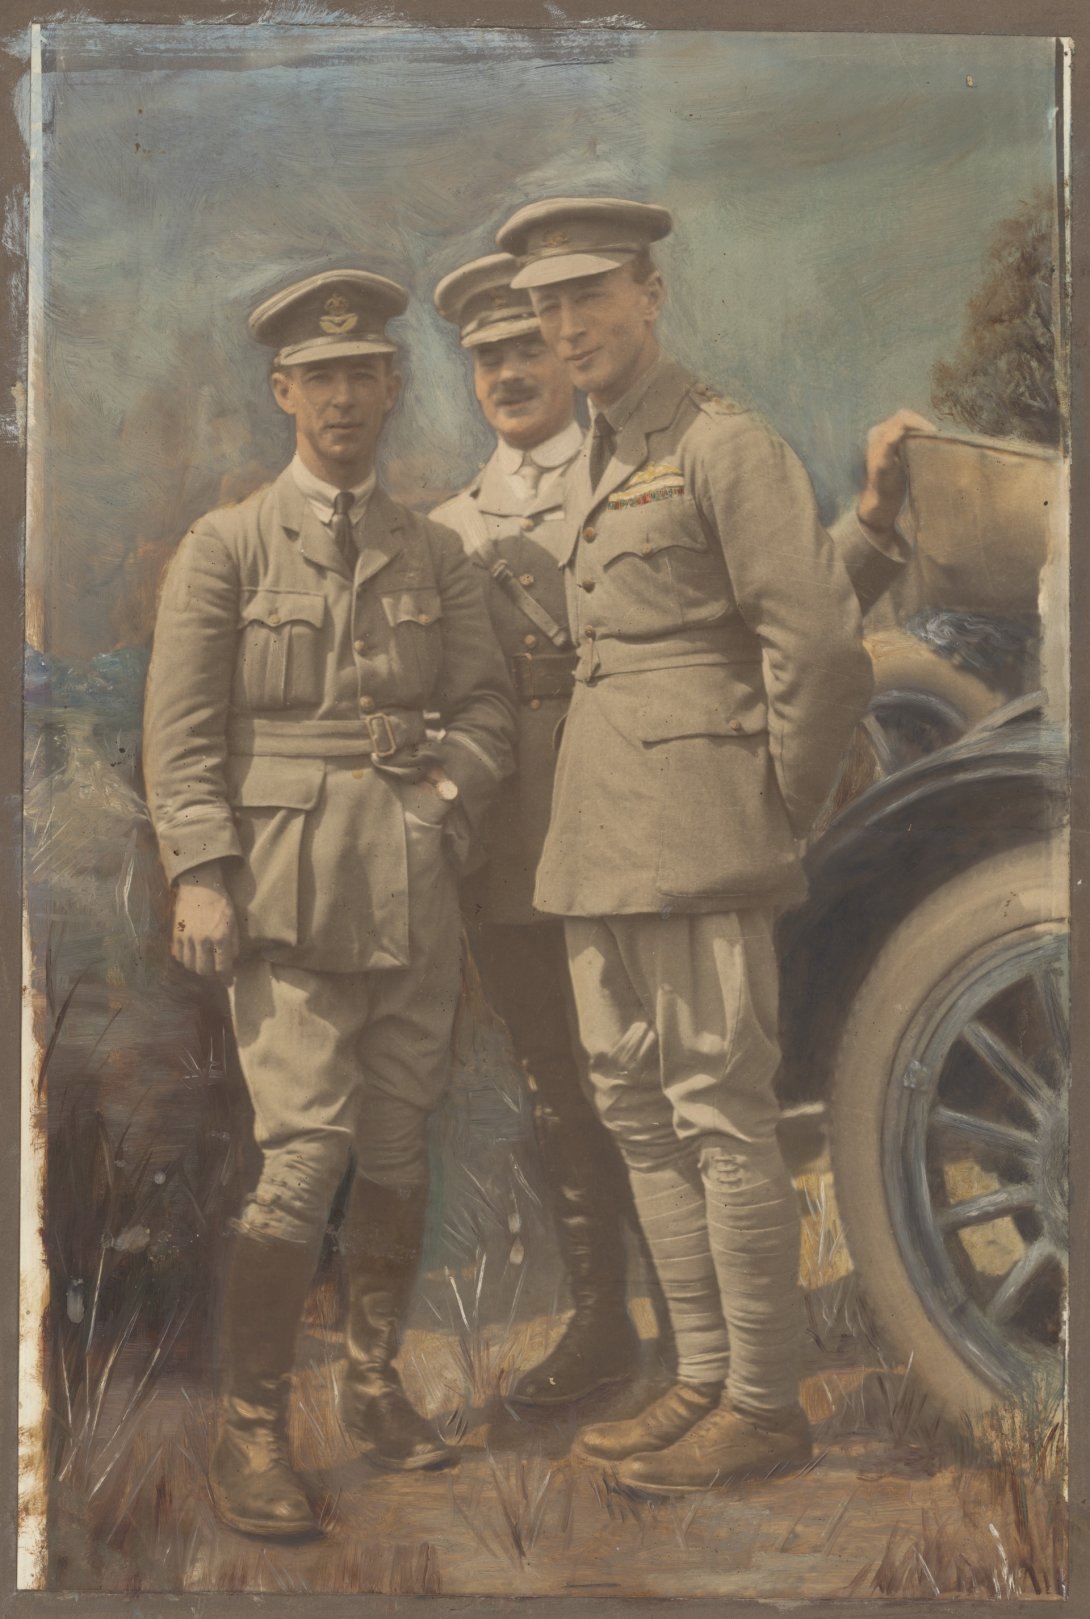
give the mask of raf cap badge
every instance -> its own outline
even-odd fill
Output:
[[[275,364],[286,365],[365,354],[393,354],[398,346],[386,335],[386,322],[403,313],[408,303],[408,293],[396,283],[384,277],[361,270],[335,270],[322,273],[293,284],[265,300],[248,318],[251,335],[276,350]]]

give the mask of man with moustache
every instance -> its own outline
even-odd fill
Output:
[[[334,1195],[352,1161],[357,1169],[343,1234],[349,1283],[341,1419],[378,1465],[398,1470],[444,1466],[455,1456],[406,1398],[393,1362],[421,1251],[427,1196],[427,1121],[445,1086],[460,976],[456,869],[511,758],[513,700],[478,578],[454,534],[394,503],[376,483],[375,448],[401,384],[385,322],[405,310],[408,295],[393,282],[362,270],[333,270],[269,297],[249,318],[252,336],[273,348],[272,393],[295,426],[295,459],[270,487],[200,520],[181,543],[164,584],[149,675],[145,720],[147,790],[165,869],[175,888],[173,953],[187,968],[227,979],[241,1064],[253,1105],[262,1172],[238,1219],[222,1305],[223,1402],[209,1478],[218,1513],[238,1530],[279,1538],[315,1532],[318,1524],[290,1463],[286,1427],[296,1336]],[[441,737],[425,729],[425,711],[440,716]]]
[[[534,904],[565,921],[569,966],[597,1109],[621,1146],[640,1218],[674,1321],[679,1381],[635,1419],[583,1431],[584,1452],[616,1464],[619,1482],[648,1495],[690,1491],[802,1464],[812,1452],[809,1425],[797,1398],[802,1337],[796,1197],[776,1142],[777,970],[772,934],[776,911],[806,892],[799,852],[872,689],[856,598],[843,563],[819,522],[808,478],[791,450],[753,413],[712,392],[661,351],[655,331],[666,290],[648,250],[672,228],[667,210],[619,199],[556,199],[520,208],[496,237],[521,263],[513,284],[529,289],[544,337],[592,404],[592,432],[569,481],[564,562],[569,623],[579,654]],[[896,550],[895,450],[868,456],[868,478],[846,546],[862,596],[871,562],[881,574]]]
[[[637,1226],[627,1179],[616,1148],[583,1090],[585,1062],[578,1044],[561,922],[542,917],[532,906],[534,876],[548,824],[555,759],[554,735],[571,696],[576,658],[569,638],[561,569],[564,477],[582,447],[583,432],[573,417],[573,390],[566,368],[543,343],[528,294],[510,288],[517,261],[501,253],[472,261],[442,279],[433,294],[439,313],[455,324],[472,359],[474,390],[484,416],[497,435],[496,450],[464,490],[434,510],[433,518],[456,529],[486,579],[490,614],[511,671],[519,703],[516,773],[501,786],[489,819],[487,863],[463,887],[463,909],[487,997],[508,1025],[515,1051],[530,1077],[535,1134],[574,1309],[561,1337],[545,1359],[522,1375],[507,1397],[522,1406],[548,1406],[573,1401],[634,1372],[640,1347],[626,1308],[624,1224]]]

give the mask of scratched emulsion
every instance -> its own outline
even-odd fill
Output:
[[[933,1505],[960,1511],[954,1474],[930,1492],[926,1421],[886,1389],[837,1263],[810,1275],[818,1359],[807,1397],[814,1417],[886,1459],[883,1489],[858,1482],[852,1446],[831,1463],[826,1515],[812,1521],[813,1482],[755,1492],[736,1512],[625,1509],[561,1458],[569,1429],[503,1429],[501,1397],[519,1361],[540,1353],[564,1304],[529,1133],[527,1101],[500,1032],[468,995],[450,1096],[436,1122],[430,1238],[407,1351],[407,1376],[425,1407],[447,1413],[468,1454],[455,1486],[390,1487],[344,1456],[327,1392],[336,1344],[335,1236],[312,1307],[298,1418],[305,1460],[343,1503],[331,1549],[272,1560],[216,1528],[202,1508],[209,1411],[211,1294],[225,1226],[248,1175],[247,1111],[219,995],[171,966],[162,945],[166,897],[141,794],[139,713],[159,574],[186,526],[214,504],[242,497],[284,465],[291,440],[267,392],[264,355],[244,336],[247,310],[278,285],[327,266],[359,263],[408,285],[414,300],[397,326],[407,387],[383,444],[383,474],[394,497],[425,510],[458,486],[490,450],[455,335],[430,306],[433,285],[457,264],[492,249],[494,228],[520,203],[546,194],[616,194],[667,203],[678,226],[659,253],[670,291],[664,341],[704,379],[761,407],[804,457],[827,516],[851,495],[866,427],[901,405],[928,412],[932,364],[954,350],[993,229],[1054,175],[1053,54],[1049,41],[666,34],[616,30],[527,34],[324,28],[127,28],[78,23],[42,30],[41,304],[32,439],[40,480],[27,558],[27,867],[32,1009],[45,1073],[47,1193],[49,1583],[63,1589],[563,1590],[567,1588],[783,1595],[843,1590],[861,1567],[882,1594],[912,1593],[914,1527]],[[1053,1504],[1037,1493],[1020,1522],[1044,1568]],[[877,1549],[859,1504],[876,1501]],[[841,1342],[860,1351],[845,1372]]]

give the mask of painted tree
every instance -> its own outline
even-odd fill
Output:
[[[938,361],[932,371],[932,402],[935,409],[972,431],[997,436],[1012,436],[1054,446],[1061,443],[1061,414],[1058,390],[1054,303],[1057,268],[1055,260],[1055,206],[1051,194],[1042,190],[996,229],[989,250],[990,265],[982,285],[969,301],[960,347],[952,361]]]

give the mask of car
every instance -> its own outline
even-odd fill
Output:
[[[827,1116],[836,1194],[849,1251],[877,1324],[894,1350],[947,1409],[978,1411],[1061,1370],[1067,1242],[1068,922],[1064,826],[1068,786],[1065,734],[1037,693],[1001,707],[952,742],[879,779],[843,807],[808,851],[809,899],[780,919],[783,1061],[780,1092],[787,1120]]]

